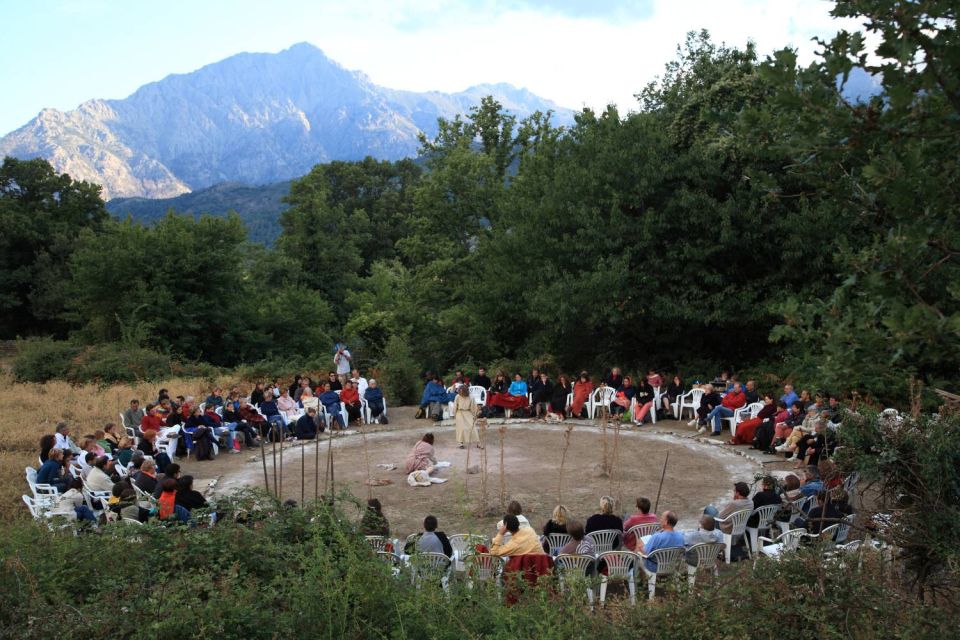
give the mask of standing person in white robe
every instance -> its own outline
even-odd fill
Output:
[[[479,411],[476,403],[469,393],[468,385],[461,385],[454,400],[453,405],[456,429],[456,438],[461,449],[473,442],[477,442],[477,447],[482,448],[475,423],[476,417]]]

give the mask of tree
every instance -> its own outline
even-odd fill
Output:
[[[69,175],[56,173],[47,161],[40,159],[22,160],[6,157],[0,167],[0,337],[11,338],[21,335],[51,333],[64,334],[66,329],[60,318],[65,304],[62,285],[68,276],[66,268],[77,237],[86,229],[96,234],[108,218],[98,185],[72,180]]]

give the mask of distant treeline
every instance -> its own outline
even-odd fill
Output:
[[[914,6],[899,12],[873,11],[863,19],[880,29],[880,45],[868,63],[861,35],[841,33],[806,68],[786,49],[760,61],[751,45],[742,50],[713,44],[706,33],[691,34],[662,76],[639,92],[637,113],[582,111],[571,128],[556,128],[545,113],[517,121],[490,97],[463,119],[441,121],[436,139],[422,139],[422,161],[325,163],[292,184],[274,248],[251,245],[239,218],[166,216],[149,227],[109,218],[96,186],[58,175],[43,160],[5,160],[0,177],[0,337],[50,335],[83,344],[118,343],[173,353],[184,359],[229,366],[270,358],[325,356],[335,340],[345,340],[368,366],[401,355],[410,369],[449,369],[503,358],[564,368],[597,367],[755,367],[892,402],[906,399],[909,380],[951,386],[960,360],[960,196],[960,74],[955,22],[932,22]],[[882,84],[876,96],[851,104],[843,96],[843,80],[853,67],[862,67]],[[849,3],[838,3],[835,14],[850,14]]]

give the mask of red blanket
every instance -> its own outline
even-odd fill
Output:
[[[527,396],[514,396],[507,393],[492,393],[488,395],[487,406],[497,406],[512,410],[524,408],[528,406],[528,400]]]

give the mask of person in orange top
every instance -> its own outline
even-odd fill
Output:
[[[358,391],[351,379],[348,379],[344,381],[340,396],[341,402],[343,402],[346,408],[348,416],[348,422],[361,422],[361,404]]]
[[[190,512],[185,507],[176,504],[177,482],[174,478],[165,478],[162,483],[162,491],[158,500],[159,511],[158,516],[160,520],[178,521],[182,523],[188,523],[190,519]]]
[[[712,435],[719,435],[722,430],[722,419],[733,416],[736,409],[743,407],[746,403],[746,396],[740,383],[736,382],[733,387],[723,398],[721,404],[715,407],[706,417],[706,422],[713,425]],[[704,431],[706,427],[701,427],[700,432]]]
[[[573,398],[571,404],[571,417],[576,418],[580,418],[583,409],[594,389],[593,385],[586,371],[582,371],[573,387]]]
[[[164,417],[160,415],[157,405],[153,404],[148,404],[146,408],[147,412],[141,420],[140,427],[141,432],[145,432],[149,430],[159,432],[165,425]]]

